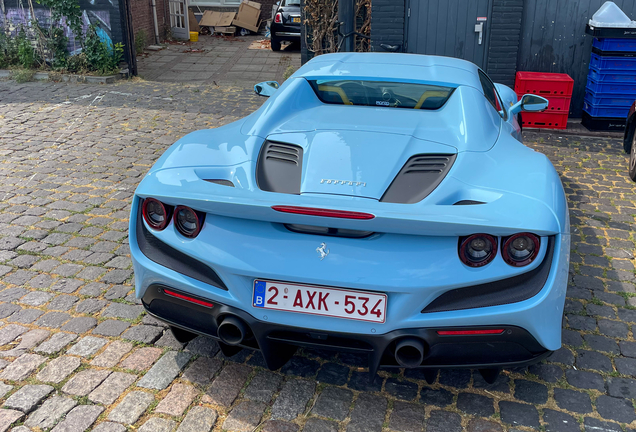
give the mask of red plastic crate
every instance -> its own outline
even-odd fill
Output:
[[[570,97],[545,96],[549,101],[549,105],[547,109],[542,112],[547,113],[564,113],[562,112],[568,113],[571,99]],[[518,99],[519,101],[524,94],[517,94]]]
[[[522,127],[554,129],[566,129],[567,127],[568,112],[562,113],[554,113],[546,112],[536,113],[525,112],[521,113]]]
[[[535,94],[547,97],[551,95],[553,96],[568,97],[572,96],[573,85],[574,81],[569,75],[556,73],[530,72],[517,72],[514,91],[518,94]]]

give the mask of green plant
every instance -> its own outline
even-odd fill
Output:
[[[6,31],[5,29],[0,29],[0,67],[4,68],[10,66],[17,64],[18,52],[16,39],[11,37]]]
[[[78,0],[35,0],[40,4],[50,8],[51,12],[51,23],[59,23],[63,17],[64,20],[75,36],[77,40],[82,40],[82,13]]]
[[[297,69],[290,65],[288,66],[283,75],[283,79],[284,81],[288,79],[296,70]]]
[[[67,67],[68,59],[68,53],[67,49],[68,39],[65,35],[63,29],[59,27],[51,27],[49,30],[49,38],[47,42],[47,46],[53,56],[51,64],[54,69],[64,69]]]
[[[143,53],[144,48],[146,47],[147,41],[147,35],[145,31],[146,30],[140,29],[135,35],[135,45],[136,53],[139,54]]]
[[[11,73],[11,78],[15,80],[18,83],[22,83],[26,82],[33,81],[35,73],[36,73],[35,70],[31,69],[14,69]]]
[[[37,64],[37,56],[34,48],[30,41],[26,35],[24,29],[21,29],[18,35],[17,40],[17,51],[18,63],[23,67],[29,69],[35,67]]]
[[[69,57],[67,61],[67,70],[70,72],[80,73],[84,72],[88,69],[88,65],[85,53],[80,53],[80,54]]]
[[[113,45],[109,43],[102,41],[98,35],[95,26],[91,25],[87,32],[83,52],[85,53],[87,64],[89,68],[102,74],[108,74],[116,71],[123,56],[123,44],[119,43]]]

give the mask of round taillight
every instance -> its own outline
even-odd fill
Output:
[[[197,236],[201,229],[203,221],[193,209],[185,206],[179,206],[175,208],[174,219],[175,226],[180,233],[186,237],[193,238]]]
[[[474,234],[460,240],[459,249],[459,257],[464,264],[471,267],[481,267],[491,262],[497,254],[497,241],[495,237],[487,234]]]
[[[275,23],[282,23],[282,15],[281,13],[277,13],[275,16]]]
[[[540,238],[534,234],[528,233],[519,233],[504,239],[502,246],[502,256],[505,262],[512,266],[519,267],[529,265],[536,257],[540,247]]]
[[[156,199],[152,198],[147,198],[143,201],[142,210],[143,216],[147,224],[152,228],[158,230],[163,230],[167,225],[169,221],[169,217],[168,210],[165,205]]]

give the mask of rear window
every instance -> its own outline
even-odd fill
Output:
[[[453,92],[454,88],[433,85],[383,81],[345,80],[308,80],[319,99],[324,103],[346,105],[376,106],[400,108],[435,110],[443,106]]]

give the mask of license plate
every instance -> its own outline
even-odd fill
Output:
[[[259,308],[280,310],[348,319],[381,323],[385,322],[387,295],[360,291],[356,291],[336,288],[259,280],[254,281],[253,306]]]
[[[300,23],[301,21],[300,17],[292,17],[292,23]]]

